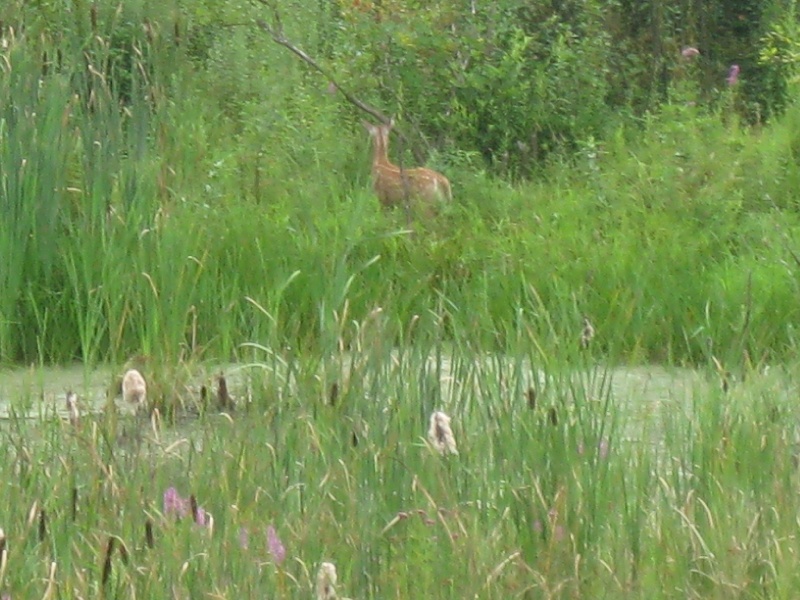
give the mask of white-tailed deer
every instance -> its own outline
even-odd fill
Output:
[[[441,203],[449,203],[452,199],[450,184],[446,177],[430,169],[424,168],[401,168],[391,162],[388,157],[389,135],[393,125],[393,120],[387,124],[374,125],[367,122],[362,122],[372,137],[373,147],[372,173],[374,190],[383,207],[391,208],[401,206],[422,204],[424,208],[430,209]]]

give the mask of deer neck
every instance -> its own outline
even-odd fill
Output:
[[[375,135],[374,140],[373,170],[376,171],[382,168],[395,166],[389,161],[388,154],[388,141],[383,135]]]

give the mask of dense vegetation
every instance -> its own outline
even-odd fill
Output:
[[[288,2],[190,0],[106,2],[10,0],[0,13],[0,364],[84,363],[79,415],[58,413],[39,369],[26,370],[26,385],[9,392],[7,372],[0,380],[0,598],[308,598],[323,560],[336,563],[338,598],[792,598],[798,588],[797,360],[800,262],[800,106],[795,102],[799,31],[791,0],[378,1]],[[370,188],[368,138],[345,91],[399,121],[392,155],[406,166],[426,161],[453,182],[455,204],[431,220],[381,210]],[[95,412],[91,374],[98,363],[142,365],[148,382],[149,417],[119,414],[112,402]],[[441,454],[426,433],[434,410],[450,414],[459,454]],[[259,20],[316,59],[326,77],[270,38]],[[227,371],[235,403],[218,402],[208,364]],[[715,364],[723,381],[690,371],[674,370],[676,364]],[[637,361],[669,365],[637,371],[606,366]],[[585,318],[595,326],[594,340],[580,348]]]
[[[388,335],[402,342],[412,320],[446,324],[447,336],[484,348],[507,348],[526,335],[547,348],[573,347],[584,313],[595,323],[602,351],[625,360],[692,361],[746,351],[753,361],[784,357],[796,344],[797,145],[800,109],[788,101],[796,62],[793,5],[743,2],[667,8],[653,1],[650,20],[632,21],[639,8],[601,1],[539,9],[514,1],[495,3],[337,3],[280,5],[277,14],[265,3],[161,4],[13,3],[4,9],[0,92],[2,192],[0,311],[0,361],[121,360],[137,352],[166,358],[233,357],[243,341],[326,351],[346,322],[359,322],[380,306]],[[420,155],[452,178],[457,202],[450,212],[409,232],[403,215],[382,214],[368,186],[368,144],[356,111],[329,81],[269,38],[252,20],[281,25],[288,39],[305,49],[351,93],[399,119],[405,135],[394,149],[408,164]],[[723,29],[735,17],[753,25],[744,36]],[[729,62],[742,64],[738,82],[726,85]],[[700,55],[680,51],[697,43]]]

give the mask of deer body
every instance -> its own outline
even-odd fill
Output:
[[[388,139],[393,123],[374,125],[365,122],[364,125],[372,136],[373,146],[372,177],[374,190],[381,204],[388,208],[421,202],[425,207],[431,207],[441,203],[448,203],[453,200],[449,181],[446,177],[430,169],[424,168],[401,168],[391,162],[388,157]]]

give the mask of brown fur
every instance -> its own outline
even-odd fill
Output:
[[[364,126],[369,132],[373,141],[373,160],[372,165],[373,187],[380,202],[386,209],[405,205],[407,200],[412,204],[420,202],[426,207],[431,207],[441,203],[448,203],[453,200],[449,181],[446,177],[430,169],[418,168],[402,169],[389,161],[388,154],[389,136],[393,123],[377,125],[364,122]]]

